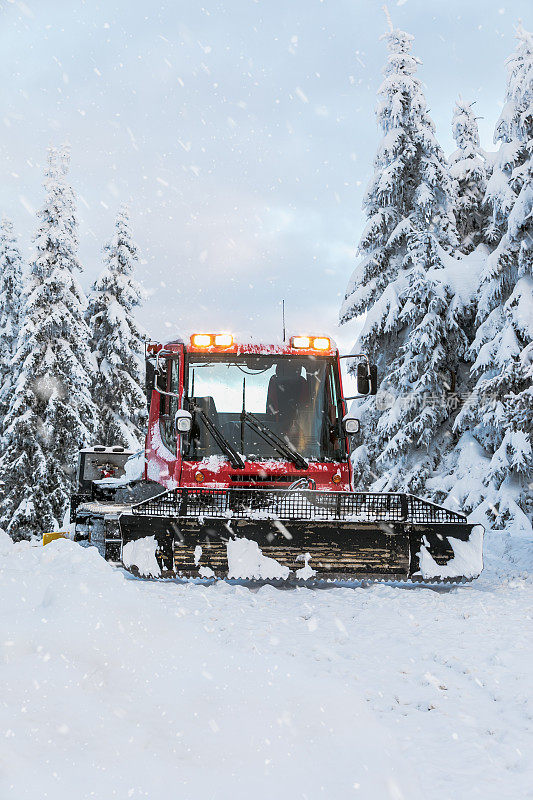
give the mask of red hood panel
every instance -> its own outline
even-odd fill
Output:
[[[351,489],[348,463],[334,463],[310,462],[307,470],[297,470],[292,463],[273,459],[259,462],[246,462],[245,468],[241,470],[233,468],[227,459],[216,455],[201,461],[183,461],[182,466],[180,485],[185,486],[226,488],[231,487],[244,487],[285,488],[298,478],[309,477],[315,481],[317,489],[341,491]],[[195,479],[200,472],[204,479],[201,483]],[[333,482],[334,475],[340,477],[340,483]]]

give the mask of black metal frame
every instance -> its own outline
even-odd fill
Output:
[[[402,493],[335,492],[315,490],[292,491],[280,489],[246,488],[215,489],[211,488],[187,488],[183,487],[166,491],[155,497],[133,505],[131,512],[133,516],[148,516],[178,518],[203,517],[213,519],[263,519],[368,522],[425,524],[442,523],[466,523],[465,515],[447,509],[416,496]]]

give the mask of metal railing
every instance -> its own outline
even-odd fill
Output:
[[[132,514],[142,516],[189,518],[196,517],[225,519],[236,518],[295,520],[337,520],[359,522],[464,523],[466,519],[464,515],[447,509],[412,495],[399,493],[334,492],[315,490],[304,490],[295,492],[279,489],[244,488],[215,489],[211,488],[177,488],[132,506]]]

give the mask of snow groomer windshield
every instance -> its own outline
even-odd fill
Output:
[[[212,455],[224,455],[224,447],[211,432],[214,427],[233,448],[248,460],[280,459],[289,460],[301,466],[306,459],[335,460],[341,457],[343,444],[340,429],[339,393],[330,359],[313,356],[275,356],[246,354],[213,356],[189,354],[186,378],[186,387],[189,409],[193,415],[193,427],[185,447],[184,458],[199,459]]]

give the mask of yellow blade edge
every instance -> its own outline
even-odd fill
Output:
[[[43,534],[43,546],[46,545],[52,541],[61,538],[68,538],[68,532],[47,532]]]

